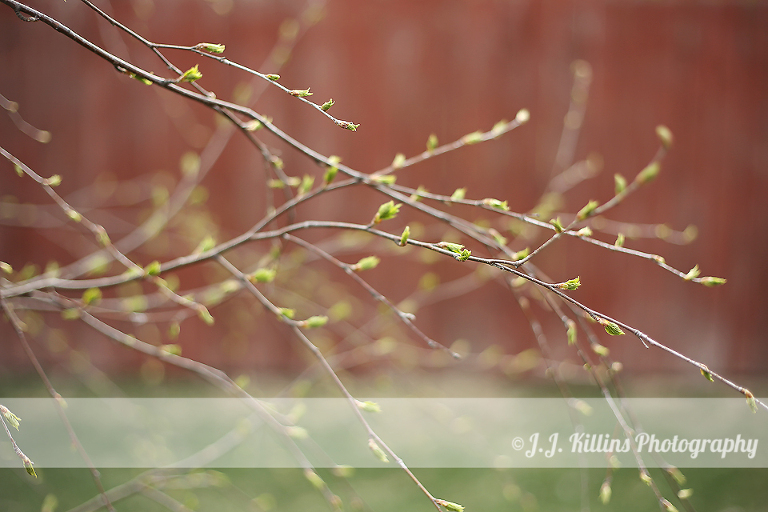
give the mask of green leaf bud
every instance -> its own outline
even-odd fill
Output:
[[[369,270],[373,269],[380,263],[380,259],[376,256],[370,256],[360,259],[356,264],[352,266],[352,269],[356,271]]]
[[[161,265],[159,261],[155,260],[149,264],[144,268],[144,274],[148,276],[155,276],[160,274],[161,270]]]
[[[706,277],[701,277],[700,283],[708,287],[713,287],[725,284],[727,281],[726,279],[722,278],[708,276]]]
[[[373,223],[377,224],[383,221],[395,218],[399,211],[401,204],[394,205],[394,201],[389,201],[389,202],[382,204],[379,208],[374,218]]]
[[[595,343],[591,345],[591,349],[598,355],[602,357],[607,357],[609,353],[609,349],[606,347],[602,345]]]
[[[549,223],[553,226],[557,234],[558,233],[562,233],[564,230],[564,228],[559,218],[559,217],[554,219],[550,219]]]
[[[28,458],[24,458],[26,459],[22,460],[26,470],[29,475],[34,477],[37,478],[37,476],[33,466],[33,462]]]
[[[567,333],[568,345],[575,345],[577,338],[577,329],[576,324],[573,320],[569,319],[567,322],[568,327],[567,328]]]
[[[276,269],[260,268],[253,272],[247,276],[248,280],[253,283],[267,283],[271,282],[275,279],[276,273]]]
[[[406,160],[406,159],[405,155],[401,153],[397,153],[392,162],[391,167],[394,169],[400,169],[405,164]]]
[[[195,47],[200,50],[204,50],[208,52],[216,54],[222,54],[225,50],[225,45],[221,44],[207,43],[200,43]]]
[[[567,290],[575,290],[579,288],[581,283],[580,284],[580,279],[578,276],[575,278],[562,283],[556,284],[557,288]]]
[[[481,202],[485,205],[489,206],[493,208],[498,209],[505,211],[509,211],[508,202],[506,201],[502,201],[492,198],[486,198]]]
[[[702,364],[702,368],[700,368],[700,371],[702,375],[703,376],[708,380],[711,382],[715,382],[707,366]]]
[[[18,431],[19,429],[19,423],[21,419],[4,406],[0,405],[0,412],[11,425]]]
[[[256,131],[262,128],[263,124],[258,120],[253,119],[255,120],[251,120],[244,124],[244,128],[248,131],[252,131],[250,132]]]
[[[108,247],[111,243],[110,239],[105,229],[100,225],[96,225],[96,236],[98,243],[103,247]]]
[[[664,125],[660,125],[656,127],[656,134],[660,140],[664,148],[668,150],[672,146],[673,140],[673,135],[670,129]]]
[[[342,128],[352,131],[356,131],[360,124],[354,124],[350,122],[339,120],[335,120],[334,123]]]
[[[314,184],[314,176],[304,175],[304,176],[297,191],[299,195],[303,195],[309,192],[312,188]]]
[[[381,448],[375,441],[375,440],[369,437],[368,444],[369,448],[373,453],[380,461],[384,463],[388,463],[388,458],[385,452]]]
[[[684,280],[689,281],[699,276],[700,275],[700,271],[698,265],[695,265],[683,278]]]
[[[671,504],[667,499],[661,498],[661,503],[664,508],[666,512],[678,512],[678,509]]]
[[[686,477],[676,466],[670,466],[666,468],[667,473],[672,476],[672,477],[676,482],[679,486],[683,486],[686,482]]]
[[[6,262],[0,261],[0,270],[1,270],[6,274],[11,274],[13,271],[12,266]]]
[[[94,305],[98,303],[102,298],[102,294],[101,289],[97,288],[88,288],[83,294],[81,300],[86,305]]]
[[[677,494],[678,498],[682,500],[686,500],[690,498],[693,494],[693,490],[689,488],[685,489],[680,489]]]
[[[371,175],[371,178],[374,182],[386,185],[393,185],[396,181],[396,176],[392,175]]]
[[[615,187],[615,194],[617,195],[621,193],[626,189],[627,183],[626,179],[621,174],[617,173],[614,175]]]
[[[490,228],[489,227],[488,232],[500,246],[506,246],[507,242],[507,239],[498,232],[495,228]]]
[[[291,308],[279,308],[280,312],[281,315],[289,319],[293,319],[295,316],[295,310]]]
[[[464,199],[465,197],[466,192],[466,188],[458,188],[452,194],[450,199],[453,201],[460,201]]]
[[[410,233],[410,229],[409,226],[406,226],[403,231],[400,239],[399,244],[401,246],[406,246],[409,238]]]
[[[623,247],[625,240],[625,236],[623,233],[619,233],[615,242],[614,241],[614,246],[618,248]]]
[[[268,74],[267,73],[266,78],[272,81],[276,81],[280,79],[280,75],[278,74]]]
[[[614,336],[619,335],[624,335],[624,333],[621,329],[616,323],[606,320],[602,318],[599,318],[598,321],[604,328],[606,332],[610,335]]]
[[[66,214],[69,218],[75,222],[81,222],[82,218],[82,215],[78,212],[70,208],[66,210]]]
[[[434,151],[438,145],[438,140],[437,136],[433,133],[429,135],[426,145],[427,151],[430,152]]]
[[[327,112],[334,104],[335,103],[333,99],[329,99],[329,100],[322,104],[320,108],[321,108],[322,111]]]
[[[312,316],[302,322],[301,323],[301,327],[307,328],[309,329],[322,327],[327,324],[328,320],[328,316]]]
[[[64,320],[75,320],[79,318],[80,318],[80,310],[76,308],[69,308],[61,311],[61,315]]]
[[[198,305],[197,310],[198,316],[209,326],[214,324],[214,319],[206,307],[202,305]]]
[[[451,512],[463,512],[465,507],[459,504],[440,499],[435,499],[435,502],[442,506],[447,510]]]
[[[530,253],[530,249],[531,248],[527,247],[523,249],[514,253],[512,256],[513,261],[518,261],[523,259],[527,257]]]
[[[338,167],[334,166],[330,166],[332,167],[328,167],[324,175],[323,181],[326,186],[332,183],[336,176],[338,172]]]
[[[467,145],[470,145],[482,142],[483,138],[483,132],[479,131],[475,131],[468,134],[462,137],[462,142]]]
[[[753,413],[757,413],[758,408],[756,400],[754,396],[749,390],[745,389],[744,394],[746,398],[747,403],[750,409]]]
[[[659,174],[661,165],[659,161],[654,161],[647,166],[636,176],[635,181],[639,184],[646,184],[654,180]]]
[[[416,201],[416,202],[420,201],[423,196],[423,193],[427,192],[427,190],[424,186],[420,185],[419,185],[414,193],[409,196],[410,201]]]
[[[578,220],[583,220],[591,216],[599,205],[598,201],[591,200],[578,212],[577,217]]]
[[[60,175],[56,174],[44,180],[43,181],[44,184],[53,187],[55,187],[61,184],[62,179]]]
[[[181,75],[177,81],[180,82],[194,82],[202,78],[202,74],[199,70],[197,65],[190,68]]]
[[[364,411],[374,413],[380,413],[381,409],[380,405],[375,402],[369,401],[357,401],[356,399],[356,403],[359,408]]]
[[[304,474],[307,479],[313,486],[319,490],[323,490],[326,485],[322,478],[316,473],[312,470],[308,468],[304,470]]]
[[[292,96],[297,97],[307,97],[312,95],[313,93],[310,92],[310,88],[303,90],[293,90],[289,91]]]
[[[611,495],[611,488],[610,484],[607,480],[602,483],[599,493],[600,500],[603,505],[607,505],[610,501]]]
[[[498,137],[499,136],[506,130],[509,125],[508,121],[504,119],[503,119],[493,125],[491,132],[493,133],[494,137]]]
[[[590,227],[586,227],[582,228],[577,231],[577,235],[581,237],[591,237],[593,233]]]
[[[216,241],[211,235],[207,235],[198,245],[194,250],[192,254],[200,254],[208,251],[212,249],[216,246]]]
[[[177,344],[163,344],[158,347],[160,351],[171,355],[180,356],[182,352],[181,345]]]

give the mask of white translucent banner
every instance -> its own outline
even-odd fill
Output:
[[[375,399],[379,412],[373,404],[357,408],[344,399],[266,399],[258,400],[191,398],[147,399],[112,398],[108,399],[67,399],[64,411],[86,453],[97,468],[204,467],[333,467],[341,464],[356,467],[394,467],[391,455],[385,464],[371,451],[368,434],[357,415],[359,411],[379,437],[410,467],[562,467],[637,466],[639,456],[647,467],[768,467],[768,413],[762,409],[753,414],[743,399],[646,398],[609,402],[603,399],[479,398]],[[21,419],[18,431],[8,425],[16,443],[39,468],[67,468],[87,466],[73,445],[52,399],[0,398],[0,402]],[[20,462],[7,436],[0,431],[0,467],[19,467]]]

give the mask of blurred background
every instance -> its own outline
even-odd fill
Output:
[[[423,152],[430,133],[446,143],[529,109],[531,122],[500,138],[437,157],[397,173],[398,183],[448,195],[465,186],[468,198],[507,200],[512,211],[568,216],[592,199],[603,203],[613,196],[615,172],[631,179],[651,160],[660,145],[654,127],[663,123],[675,136],[658,178],[594,223],[596,237],[611,244],[622,231],[626,247],[660,255],[684,273],[697,263],[704,274],[727,278],[727,285],[711,289],[685,281],[645,260],[600,249],[577,240],[563,240],[541,253],[535,264],[556,282],[581,276],[578,300],[639,329],[765,397],[768,348],[765,332],[768,241],[768,6],[763,2],[580,1],[292,0],[131,0],[96,4],[151,41],[171,44],[224,43],[227,58],[265,73],[280,73],[280,82],[290,89],[311,89],[315,103],[334,98],[333,115],[361,125],[356,132],[341,130],[314,109],[236,69],[185,51],[163,50],[179,68],[201,67],[201,85],[223,99],[249,104],[299,141],[360,171],[373,172],[389,165],[398,152],[410,157]],[[190,253],[207,234],[222,242],[249,229],[282,194],[266,189],[262,158],[240,133],[230,133],[209,109],[133,80],[43,23],[21,23],[10,8],[0,6],[0,94],[18,104],[18,115],[0,112],[0,145],[43,176],[62,175],[57,192],[119,240],[163,209],[199,158],[207,174],[165,229],[128,255],[145,265]],[[555,393],[530,325],[507,288],[490,279],[493,272],[357,236],[305,235],[350,264],[374,252],[383,262],[364,277],[392,301],[417,314],[417,325],[428,335],[468,356],[458,363],[424,347],[337,270],[291,245],[285,248],[272,295],[305,316],[330,313],[332,325],[312,335],[353,391],[373,396],[450,394],[468,396]],[[209,328],[194,316],[183,319],[178,339],[169,336],[170,318],[147,323],[108,318],[112,324],[152,344],[179,343],[184,355],[252,380],[240,380],[253,395],[324,393],[310,356],[284,327],[247,297],[238,296],[210,308],[217,324]],[[178,395],[217,393],[189,387],[187,375],[117,346],[92,331],[52,313],[25,313],[33,348],[62,395]],[[97,248],[89,236],[67,221],[38,186],[3,162],[0,174],[0,259],[14,266],[13,281],[83,258]],[[576,510],[583,496],[601,511],[596,492],[605,473],[568,471],[420,470],[425,486],[472,509]],[[629,394],[737,394],[723,385],[708,385],[695,368],[627,336],[612,339],[600,332],[600,340],[624,366]],[[221,496],[249,502],[249,510],[305,510],[323,501],[295,471],[229,471],[227,492],[200,497],[197,506],[228,510]],[[174,76],[149,50],[117,31],[82,3],[29,2],[107,50],[164,76]],[[686,471],[698,500],[712,510],[762,510],[764,471],[725,470]],[[83,502],[95,492],[89,475],[50,469],[32,484],[22,470],[4,479],[3,510],[33,510],[53,488],[63,504]],[[359,472],[351,508],[393,510],[429,504],[402,472],[370,470]],[[0,323],[0,396],[46,396],[7,320]],[[367,223],[384,197],[358,188],[323,196],[297,211],[297,218]],[[567,342],[560,322],[529,290],[525,291],[563,377],[591,393],[597,392]],[[548,233],[455,205],[448,212],[498,228],[513,250],[539,246]],[[616,474],[614,510],[649,510],[654,501],[634,471]],[[382,228],[397,234],[408,224],[422,239],[435,241],[456,235],[407,208]],[[256,133],[284,162],[287,175],[322,177],[323,170],[263,131]],[[166,276],[187,292],[228,277],[208,263]],[[272,246],[253,244],[231,254],[244,267],[263,261]],[[105,291],[105,299],[128,299],[152,290],[136,285]],[[103,471],[106,488],[133,478],[138,471]],[[103,260],[89,265],[90,277],[123,271]],[[136,497],[126,506],[154,510]]]
[[[627,235],[626,247],[663,255],[669,264],[685,272],[698,263],[703,275],[725,277],[729,284],[714,289],[688,283],[648,262],[568,239],[542,252],[536,264],[555,281],[581,276],[580,300],[729,375],[764,376],[768,354],[763,325],[766,317],[765,279],[768,159],[768,8],[762,2],[549,2],[251,1],[209,0],[196,2],[137,0],[101,6],[153,42],[191,45],[201,42],[225,43],[228,58],[266,73],[279,71],[281,84],[298,89],[310,87],[317,103],[334,98],[333,115],[360,124],[357,133],[337,129],[328,119],[275,88],[251,80],[245,73],[184,51],[164,51],[182,70],[198,63],[204,77],[199,83],[224,100],[247,101],[299,141],[360,171],[373,172],[390,164],[395,154],[417,155],[433,132],[443,144],[529,109],[532,121],[504,137],[430,160],[398,174],[398,183],[448,195],[465,186],[468,198],[496,197],[508,201],[512,211],[576,212],[591,198],[603,203],[613,195],[614,172],[631,179],[652,158],[660,144],[653,129],[663,123],[674,133],[674,144],[657,179],[599,220],[600,238],[611,244],[620,230]],[[3,146],[42,175],[60,174],[64,180],[58,191],[119,239],[140,224],[179,183],[184,154],[204,152],[221,124],[208,109],[136,82],[42,23],[20,23],[10,8],[0,11],[0,94],[17,103],[23,119],[52,136],[44,145],[18,130],[9,114],[0,118]],[[442,284],[473,273],[476,269],[387,250],[381,265],[366,277],[396,304],[405,301],[418,312],[418,324],[429,336],[451,346],[457,339],[465,352],[515,355],[537,346],[527,321],[504,287],[477,279],[458,294]],[[207,233],[222,241],[245,231],[262,217],[267,205],[261,156],[236,133],[203,180],[191,207],[158,236],[130,254],[140,261],[167,260],[190,252]],[[233,308],[212,308],[218,325],[208,330],[194,317],[182,323],[183,353],[235,373],[258,369],[294,372],[307,364],[304,351],[247,299]],[[28,273],[44,269],[52,260],[64,265],[94,250],[89,236],[80,236],[31,180],[17,178],[8,164],[0,177],[2,259]],[[137,369],[145,358],[115,351],[114,346],[47,315],[35,338],[40,357],[68,365],[56,353],[73,349],[109,375]],[[42,3],[53,17],[110,51],[164,76],[169,72],[146,48],[119,33],[81,3]],[[605,341],[630,374],[696,377],[693,368],[627,337]],[[382,197],[358,190],[318,199],[298,216],[367,223]],[[266,133],[262,138],[284,161],[287,175],[321,177],[322,170]],[[6,323],[2,324],[4,374],[32,372]],[[546,233],[492,220],[515,250],[539,245]],[[567,348],[559,321],[540,308],[538,314],[559,358],[581,364]],[[359,293],[333,269],[315,261],[309,265],[328,280],[328,305],[335,303],[334,294]],[[580,180],[560,195],[556,178],[571,163],[586,160]],[[183,290],[196,287],[221,274],[207,267],[178,275]],[[153,343],[168,343],[164,328],[133,324],[139,337]],[[392,233],[426,220],[409,211],[387,226]],[[351,303],[348,322],[359,325],[377,314]],[[351,263],[357,247],[361,256],[383,248],[349,240]],[[310,276],[294,274],[290,286],[313,288]],[[454,206],[451,212],[476,221],[480,214]],[[535,359],[525,369],[540,377],[544,365]],[[425,238],[437,239],[444,232],[427,224]],[[422,347],[402,333],[393,335],[405,346]],[[256,259],[269,251],[265,245],[246,256]],[[393,333],[372,332],[373,340]],[[574,89],[574,70],[582,72]]]

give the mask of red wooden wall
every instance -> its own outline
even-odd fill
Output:
[[[596,152],[605,166],[600,176],[578,185],[566,195],[565,211],[576,211],[591,198],[603,202],[612,196],[614,172],[631,177],[649,161],[658,147],[654,126],[666,123],[676,137],[659,179],[610,213],[607,218],[642,223],[666,223],[677,231],[696,224],[699,238],[685,246],[653,240],[628,240],[627,246],[664,255],[670,264],[685,271],[697,263],[705,274],[727,277],[727,286],[711,289],[685,282],[645,262],[569,240],[543,254],[538,264],[556,280],[581,275],[580,300],[631,324],[671,346],[723,371],[765,373],[768,354],[765,331],[768,307],[765,295],[768,215],[768,7],[763,2],[537,1],[329,0],[323,20],[306,32],[279,73],[287,87],[311,88],[318,100],[335,99],[334,115],[362,124],[356,134],[337,129],[325,118],[276,90],[268,89],[255,107],[294,137],[323,153],[342,155],[345,163],[367,173],[388,165],[397,151],[410,156],[422,151],[430,132],[446,143],[528,108],[532,115],[530,123],[499,140],[443,156],[401,173],[397,182],[448,194],[465,185],[471,198],[500,197],[516,211],[532,210],[550,180],[573,80],[570,64],[579,58],[591,64],[593,80],[575,158]],[[201,150],[217,125],[211,112],[121,76],[89,52],[40,23],[21,23],[10,9],[0,5],[0,94],[19,103],[23,117],[54,135],[49,145],[37,144],[16,129],[8,116],[0,115],[0,144],[44,175],[61,174],[65,179],[58,191],[87,207],[90,198],[76,191],[112,176],[122,179],[165,171],[169,182],[177,181],[180,154]],[[226,43],[228,58],[268,73],[277,68],[269,55],[279,38],[279,26],[305,9],[304,1],[135,1],[106,3],[122,21],[154,42],[187,44],[205,41]],[[462,300],[449,300],[419,312],[419,327],[438,340],[470,339],[474,350],[496,343],[512,354],[535,345],[522,316],[504,288],[490,285]],[[237,135],[206,179],[212,216],[220,225],[219,240],[246,230],[261,217],[264,207],[259,156]],[[231,369],[289,367],[300,350],[275,323],[254,311],[257,326],[233,350],[222,348],[223,339],[233,336],[221,324],[212,330],[183,327],[185,354]],[[42,267],[53,258],[65,263],[89,248],[70,232],[50,228],[34,234],[24,226],[32,221],[16,211],[0,220],[0,258],[18,268],[31,261]],[[128,50],[137,62],[163,74],[163,66],[138,45],[121,37],[81,3],[37,2],[67,25],[121,56]],[[611,352],[631,370],[648,372],[687,368],[668,356],[642,349],[636,339],[610,339]],[[227,100],[246,75],[195,56],[168,51],[182,69],[198,62],[204,75],[201,84]],[[365,222],[380,197],[341,195],[318,204],[319,217]],[[395,301],[406,298],[421,274],[386,258],[371,281]],[[50,204],[42,192],[2,163],[0,194],[4,203]],[[28,367],[6,322],[0,324],[1,368],[7,371]],[[126,207],[99,220],[119,233],[140,219],[140,207]],[[110,344],[92,342],[93,358],[102,368],[118,370],[121,361]],[[303,158],[282,149],[287,171],[295,175],[321,172]],[[33,222],[46,222],[56,209],[45,205]],[[449,265],[440,268],[454,277],[464,271]],[[146,262],[159,256],[150,252],[135,254]],[[42,340],[37,352],[48,353]]]

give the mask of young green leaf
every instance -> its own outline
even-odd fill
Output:
[[[394,201],[389,201],[389,202],[382,204],[379,208],[375,216],[372,223],[377,224],[383,221],[395,218],[399,211],[401,204],[394,205]]]
[[[695,265],[683,278],[684,280],[689,281],[699,276],[700,275],[700,271],[698,265]]]
[[[225,45],[221,44],[207,43],[199,43],[196,47],[197,49],[207,51],[211,53],[218,54],[222,54],[225,50]]]
[[[335,103],[333,99],[329,99],[329,100],[322,104],[321,106],[321,110],[325,112],[327,112],[334,104]]]
[[[564,230],[564,228],[559,218],[559,217],[554,219],[550,219],[549,223],[555,228],[556,233],[562,233]]]
[[[602,318],[599,318],[598,321],[604,328],[607,333],[613,336],[620,335],[624,335],[624,333],[621,329],[616,323],[606,320]]]
[[[493,208],[498,209],[505,211],[509,211],[508,202],[506,201],[502,201],[492,198],[486,198],[481,202],[485,205],[489,206]]]
[[[591,200],[578,212],[577,217],[578,220],[583,220],[591,216],[599,205],[598,201]]]
[[[292,96],[297,97],[307,97],[312,95],[314,93],[311,93],[309,87],[308,89],[302,90],[293,90],[289,91]]]
[[[559,284],[558,283],[557,288],[567,290],[575,290],[579,288],[581,284],[578,276],[575,278]]]
[[[199,70],[197,65],[190,68],[181,75],[178,80],[180,82],[194,82],[200,79],[203,75]]]

